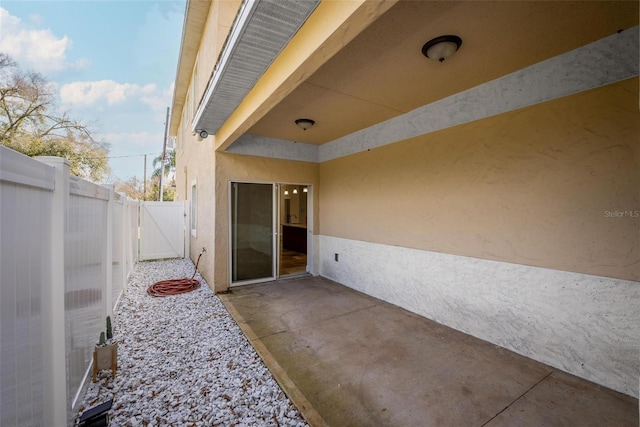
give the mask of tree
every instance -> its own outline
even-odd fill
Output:
[[[130,178],[125,181],[116,180],[114,183],[116,193],[117,192],[122,192],[126,194],[129,198],[137,200],[144,200],[144,183],[135,177],[135,176]]]
[[[136,200],[157,201],[159,200],[159,177],[156,176],[146,181],[146,197],[144,193],[144,182],[136,177],[132,177],[124,181],[117,179],[114,181],[115,191],[118,192],[124,193],[129,197]],[[175,180],[171,180],[163,185],[163,201],[171,201],[175,200],[175,195],[176,191],[175,186]]]
[[[146,200],[153,201],[159,201],[159,176],[150,178],[147,184],[147,196]],[[175,181],[163,184],[163,201],[173,201],[175,197]]]
[[[7,54],[0,53],[0,144],[30,156],[57,156],[67,158],[70,163],[70,170],[75,175],[95,181],[99,181],[109,173],[108,158],[108,144],[96,141],[86,125],[69,117],[67,112],[60,113],[56,111],[54,87],[39,73],[21,70]]]
[[[154,170],[151,175],[151,189],[150,200],[158,200],[161,170],[163,173],[163,201],[173,201],[175,196],[175,181],[174,177],[171,181],[173,185],[167,181],[171,173],[175,171],[176,163],[176,149],[171,150],[171,149],[166,152],[164,167],[162,167],[162,154],[160,154],[154,158],[152,163]]]
[[[166,155],[164,169],[164,177],[168,177],[170,173],[175,170],[176,164],[176,153],[175,149],[166,151]],[[162,154],[161,154],[154,158],[152,163],[154,170],[152,173],[151,177],[155,177],[159,178],[161,172]]]

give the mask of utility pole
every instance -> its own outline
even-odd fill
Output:
[[[160,168],[159,194],[158,201],[163,201],[163,191],[164,171],[166,155],[167,135],[168,131],[169,117],[169,107],[167,107],[165,126],[163,145],[162,158]]]
[[[147,178],[146,180],[147,174],[147,156],[145,153],[144,158],[144,168],[143,187],[143,200],[146,200],[146,188]]]

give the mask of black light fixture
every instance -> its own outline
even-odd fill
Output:
[[[453,35],[443,35],[426,42],[422,48],[422,52],[427,58],[441,62],[443,62],[451,56],[458,50],[462,43],[462,39],[460,37]]]
[[[84,411],[81,417],[80,416],[78,427],[101,427],[109,425],[109,418],[108,413],[112,407],[113,399],[111,399],[99,405],[98,405]]]
[[[309,128],[315,124],[315,121],[311,119],[307,119],[301,118],[303,119],[299,119],[295,120],[296,125],[298,126],[305,131]]]

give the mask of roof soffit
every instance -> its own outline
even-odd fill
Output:
[[[179,56],[176,73],[173,97],[173,104],[170,118],[169,135],[176,135],[190,82],[200,45],[201,40],[211,5],[211,0],[188,0],[185,9],[185,15]]]
[[[193,122],[193,128],[205,130],[210,134],[215,134],[220,127],[235,110],[269,66],[300,28],[317,6],[320,0],[249,0],[244,3],[214,71]]]

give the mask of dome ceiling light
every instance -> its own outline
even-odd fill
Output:
[[[311,119],[298,119],[294,121],[299,127],[305,131],[309,128],[315,124],[315,121]]]
[[[422,48],[422,53],[428,58],[436,61],[443,62],[454,54],[458,50],[462,43],[462,39],[460,37],[453,35],[443,35],[426,42]]]

